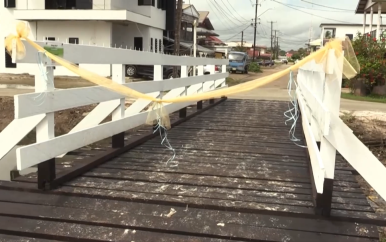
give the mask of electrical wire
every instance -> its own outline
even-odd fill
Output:
[[[310,13],[296,8],[289,6],[286,4],[279,2],[275,0],[272,0],[272,1],[282,5],[289,8],[302,12],[306,14],[307,14],[317,17],[325,19],[334,21],[342,23],[346,23],[353,24],[352,22],[348,22],[334,19],[328,18],[321,16]]]
[[[225,40],[226,41],[227,41],[231,39],[240,34],[249,27],[251,26],[247,26],[247,27],[238,33],[231,37]]]
[[[239,16],[246,21],[250,22],[248,21],[251,21],[244,18],[244,17],[240,15],[229,1],[230,0],[227,0],[228,3],[235,13]]]
[[[318,6],[328,8],[337,10],[350,11],[354,11],[356,10],[344,9],[339,8],[331,7],[324,5],[318,4],[304,0],[301,0],[301,1],[312,4]]]

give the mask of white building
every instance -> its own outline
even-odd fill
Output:
[[[34,40],[67,42],[77,44],[87,44],[105,46],[142,49],[143,50],[162,51],[163,30],[174,30],[174,22],[175,0],[169,0],[4,0],[6,3],[0,5],[0,45],[4,46],[5,37],[15,30],[16,20],[28,21],[31,28],[30,38]],[[35,74],[37,69],[35,65],[21,64],[14,65],[10,61],[9,55],[4,52],[0,52],[0,73],[26,73]],[[109,76],[111,73],[109,65],[92,65],[83,64],[79,66],[104,76]],[[73,74],[58,66],[55,71],[56,75],[71,75]]]
[[[367,24],[366,25],[360,24],[354,24],[332,23],[323,23],[320,25],[321,31],[321,36],[322,46],[331,38],[345,38],[345,36],[347,36],[351,39],[353,39],[357,34],[359,31],[361,34],[366,33],[370,33],[372,28],[371,29],[371,25]],[[386,25],[382,25],[379,27],[383,28],[386,27]]]
[[[383,36],[384,26],[382,26],[382,14],[386,14],[386,1],[384,0],[359,0],[358,3],[355,13],[358,14],[363,14],[363,28],[362,32],[371,34],[371,36],[378,39],[382,34]],[[366,30],[367,21],[370,25],[370,29]],[[376,14],[376,25],[374,22],[374,11]],[[368,22],[367,19],[367,14],[371,15],[369,16],[370,20]]]

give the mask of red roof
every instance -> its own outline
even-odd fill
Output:
[[[286,53],[286,56],[289,58],[291,58],[293,54],[294,53]]]
[[[214,36],[209,36],[208,35],[207,40],[220,44],[224,44],[221,40]]]
[[[260,50],[259,52],[259,50],[255,50],[255,57],[260,57],[258,56],[263,57],[271,57],[271,54],[261,54],[259,55]],[[252,50],[248,50],[247,52],[250,57],[254,56],[253,55],[253,51],[254,53],[253,48]]]

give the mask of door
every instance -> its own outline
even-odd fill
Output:
[[[143,38],[141,37],[134,37],[134,47],[137,51],[138,50],[142,51],[143,49]]]

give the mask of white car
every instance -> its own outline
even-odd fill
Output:
[[[204,75],[206,75],[210,74],[210,71],[209,66],[205,65],[204,66]],[[215,66],[215,73],[219,73],[220,67],[219,66]]]

